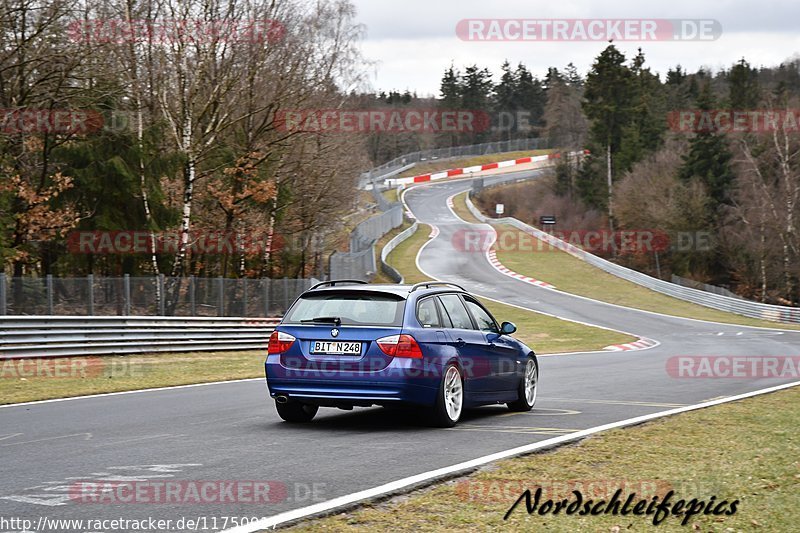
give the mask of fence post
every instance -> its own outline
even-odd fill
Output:
[[[218,277],[218,316],[223,318],[224,314],[224,281],[222,277]]]
[[[268,278],[263,279],[264,297],[264,316],[265,318],[269,317],[269,308],[270,310],[269,301],[270,288],[269,286],[271,280]]]
[[[130,275],[126,273],[123,278],[124,307],[124,312],[125,316],[130,315],[131,307],[131,294],[130,279]]]
[[[94,298],[93,287],[94,283],[93,274],[87,274],[88,294],[88,316],[94,316]]]
[[[189,282],[189,286],[190,308],[191,316],[196,316],[196,294],[195,277],[190,275]]]
[[[158,292],[160,296],[159,301],[159,308],[158,310],[159,316],[165,316],[165,302],[166,298],[165,289],[165,278],[164,274],[158,274]]]
[[[0,316],[3,316],[7,314],[7,302],[6,277],[6,273],[0,273]]]
[[[47,297],[48,315],[54,315],[53,294],[53,279],[52,274],[46,274],[46,289]]]
[[[284,314],[288,309],[289,305],[288,290],[289,281],[287,277],[283,277],[284,308]]]
[[[240,281],[243,285],[243,299],[242,312],[241,316],[246,318],[247,314],[247,302],[248,298],[247,285],[248,278],[241,278]]]

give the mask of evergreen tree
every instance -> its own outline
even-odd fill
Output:
[[[456,109],[461,107],[463,86],[460,72],[451,65],[445,72],[440,85],[440,99],[441,107],[448,109]]]
[[[494,88],[490,71],[485,68],[480,68],[476,65],[472,65],[465,69],[462,86],[462,90],[461,105],[463,109],[478,112],[487,112],[491,110],[491,105],[492,93]],[[490,134],[489,127],[481,131],[477,131],[471,134],[465,134],[460,137],[460,142],[468,144],[484,142]]]
[[[544,108],[546,104],[547,98],[541,82],[535,77],[528,70],[521,62],[516,69],[516,88],[515,93],[519,110],[527,112],[530,126],[537,128],[542,125],[544,112]],[[527,133],[534,137],[534,130]]]
[[[729,201],[729,195],[735,176],[731,167],[732,156],[725,136],[714,131],[699,131],[691,140],[688,154],[683,156],[683,164],[679,172],[679,177],[686,182],[697,177],[705,186],[712,201],[711,210],[715,214],[719,205]],[[708,111],[714,109],[716,104],[709,82],[705,82],[697,101],[699,111]]]
[[[680,64],[678,64],[675,69],[668,69],[666,80],[666,85],[674,85],[678,86],[682,84],[686,78],[686,74],[684,73]]]
[[[666,111],[678,111],[690,108],[697,95],[696,82],[693,77],[688,75],[681,65],[678,65],[673,69],[668,70],[664,87]]]
[[[513,138],[517,130],[517,126],[515,118],[518,109],[517,82],[514,72],[512,71],[509,63],[506,60],[501,67],[502,74],[499,82],[494,89],[494,118],[495,126],[499,134],[502,139],[508,139]]]
[[[495,111],[512,111],[516,109],[517,102],[516,97],[517,80],[513,71],[512,71],[509,63],[506,60],[501,67],[501,76],[500,81],[496,86],[494,90]]]
[[[557,68],[553,67],[549,67],[546,75],[544,81],[544,85],[545,91],[555,84],[560,83],[566,83],[567,81]]]
[[[613,190],[613,177],[615,173],[615,156],[619,152],[626,128],[631,120],[631,100],[634,88],[634,81],[631,71],[625,64],[625,57],[614,45],[610,45],[599,55],[587,77],[584,94],[584,111],[591,122],[590,133],[592,140],[603,149],[606,161],[606,183],[607,189],[606,204],[610,228],[614,231]]]
[[[575,87],[582,87],[584,79],[580,76],[576,66],[570,61],[565,68],[564,78],[569,85]]]
[[[463,78],[462,90],[461,94],[462,98],[461,105],[467,109],[479,109],[484,110],[488,109],[491,96],[494,87],[491,78],[491,74],[489,70],[485,68],[481,68],[476,65],[473,65],[466,68]]]
[[[462,109],[463,81],[461,73],[451,64],[449,68],[445,70],[440,86],[440,99],[438,104],[441,109],[448,110]],[[459,142],[459,135],[455,132],[445,132],[438,135],[436,143],[440,146],[456,146]]]
[[[750,67],[749,63],[745,59],[741,59],[731,70],[728,77],[729,89],[729,107],[734,110],[744,110],[753,109],[758,106],[760,98],[760,90],[758,80],[758,73],[756,69]]]
[[[649,68],[644,68],[645,58],[640,48],[632,63],[631,72],[633,79],[631,98],[631,122],[626,127],[619,155],[617,168],[625,171],[649,153],[656,150],[661,144],[666,127],[664,117],[666,111],[664,97],[661,84],[657,75],[652,74]]]

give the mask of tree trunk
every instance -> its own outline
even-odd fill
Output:
[[[268,278],[272,276],[272,270],[271,266],[272,256],[271,251],[273,242],[273,238],[275,221],[274,206],[271,212],[267,232],[267,236],[264,251],[262,257],[262,276]]]
[[[613,236],[615,226],[614,221],[613,198],[613,188],[612,165],[612,160],[611,145],[609,141],[606,148],[607,170],[608,203],[608,208],[609,228]],[[616,251],[614,249],[614,255],[616,255]]]

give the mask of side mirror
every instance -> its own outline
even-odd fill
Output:
[[[515,324],[510,322],[503,322],[501,325],[501,333],[505,335],[510,335],[516,332],[517,328]]]

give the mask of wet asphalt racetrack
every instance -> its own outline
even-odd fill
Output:
[[[263,379],[0,408],[0,455],[4,471],[0,479],[0,517],[40,518],[204,519],[206,525],[222,529],[224,517],[261,517],[275,514],[506,449],[611,422],[773,386],[793,379],[675,379],[665,371],[668,358],[678,355],[800,356],[800,332],[770,330],[682,319],[613,306],[534,286],[501,274],[490,265],[483,254],[460,252],[453,248],[454,233],[466,227],[447,207],[445,199],[470,187],[469,180],[433,184],[409,190],[404,199],[419,221],[435,225],[440,233],[421,252],[418,265],[430,276],[461,284],[469,291],[535,310],[628,332],[658,341],[661,345],[644,351],[600,352],[540,358],[540,387],[536,408],[530,413],[510,413],[504,406],[486,407],[466,412],[460,424],[454,429],[434,429],[420,425],[413,414],[375,407],[348,412],[322,408],[313,423],[301,426],[287,425],[278,418]],[[264,506],[245,502],[205,504],[138,503],[124,504],[80,503],[69,495],[77,482],[132,479],[156,481],[269,480],[277,501]],[[486,180],[510,179],[507,175]]]

